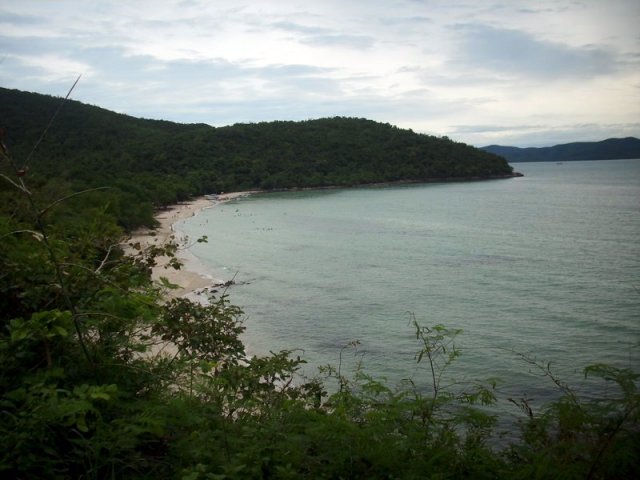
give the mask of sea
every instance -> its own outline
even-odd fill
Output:
[[[206,235],[208,243],[195,243],[190,249],[204,271],[223,281],[235,281],[226,293],[232,303],[243,308],[244,341],[250,354],[265,355],[285,349],[306,361],[302,373],[310,378],[318,374],[318,368],[329,364],[351,379],[358,370],[394,388],[412,384],[429,391],[432,378],[427,360],[416,361],[421,347],[413,322],[428,328],[438,325],[461,332],[454,338],[458,357],[446,368],[442,356],[436,359],[442,387],[465,389],[480,382],[496,382],[495,393],[501,403],[524,399],[536,410],[569,389],[587,397],[616,392],[612,385],[584,377],[584,367],[599,362],[640,372],[640,159],[627,160],[521,163],[512,165],[524,177],[499,180],[393,185],[256,194],[207,209],[173,226],[193,239]]]

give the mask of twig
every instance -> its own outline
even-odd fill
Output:
[[[77,192],[74,193],[61,198],[55,201],[40,211],[38,215],[41,216],[45,214],[49,210],[58,204],[64,201],[74,197],[80,195],[90,192],[100,190],[110,189],[112,187],[95,187],[97,188],[92,188]]]
[[[0,176],[10,183],[15,187],[20,190],[27,195],[30,195],[30,193],[26,188],[24,185],[20,185],[13,181],[12,179],[5,175],[0,173]]]
[[[26,187],[23,178],[29,159],[46,134],[63,105],[80,79],[80,75],[74,83],[56,112],[43,132],[40,138],[25,161],[21,169],[18,168],[13,158],[9,153],[3,142],[1,146],[2,153],[9,162],[19,182],[20,186],[7,177],[3,175],[3,177],[19,188],[25,195],[32,211],[36,216],[35,221],[37,229],[42,234],[42,241],[48,253],[50,261],[53,265],[55,275],[65,303],[72,315],[72,319],[77,337],[84,355],[91,366],[98,382],[99,382],[95,362],[89,352],[85,342],[78,318],[78,310],[69,292],[63,275],[61,263],[58,259],[55,251],[49,240],[48,231],[44,224],[32,194]]]
[[[27,157],[24,162],[21,170],[26,171],[28,164],[36,150],[45,137],[60,111],[79,81],[82,75],[79,75],[70,89],[58,107],[58,108],[43,131],[40,137],[33,147],[31,151]]]
[[[21,233],[29,233],[33,236],[38,240],[42,241],[42,234],[33,230],[25,229],[21,230],[17,230],[10,232],[7,233],[1,236],[0,235],[0,239],[13,235]]]
[[[98,267],[93,273],[98,274],[105,265],[106,264],[109,257],[113,248],[118,246],[117,244],[113,244],[109,246],[108,251],[107,251],[105,256]]]

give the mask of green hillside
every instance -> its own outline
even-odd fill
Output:
[[[112,211],[127,228],[150,222],[150,208],[173,203],[199,194],[250,189],[279,189],[299,187],[346,186],[383,182],[478,178],[511,175],[512,169],[503,158],[454,141],[421,134],[368,120],[342,117],[295,122],[272,122],[216,128],[201,124],[190,125],[161,121],[139,119],[68,100],[30,162],[30,174],[36,182],[55,181],[74,190],[102,186],[114,187],[109,193]],[[60,104],[59,98],[0,88],[0,122],[6,129],[5,143],[15,158],[25,158]],[[119,206],[134,204],[135,208],[125,211]]]
[[[633,137],[625,138],[612,138],[597,142],[577,142],[557,145],[550,147],[533,147],[523,148],[507,146],[493,145],[481,148],[486,151],[504,157],[510,162],[562,161],[597,160],[607,160],[640,158],[640,140]]]

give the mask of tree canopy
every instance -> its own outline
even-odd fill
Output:
[[[282,121],[235,125],[217,128],[201,124],[181,124],[164,121],[138,119],[74,101],[67,101],[29,162],[33,179],[38,185],[50,184],[48,188],[76,190],[106,186],[112,189],[93,195],[108,200],[109,210],[126,229],[151,222],[152,208],[173,203],[200,194],[255,189],[268,190],[307,187],[348,186],[384,182],[488,178],[512,175],[512,169],[503,158],[446,138],[439,138],[364,119],[336,117],[298,122]],[[0,88],[0,120],[6,129],[5,142],[17,158],[26,158],[61,103],[60,98]]]

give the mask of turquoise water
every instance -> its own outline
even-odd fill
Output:
[[[458,379],[501,378],[499,394],[544,400],[552,397],[557,389],[514,352],[528,354],[552,366],[561,378],[579,385],[583,366],[599,361],[638,369],[640,330],[640,160],[513,164],[526,177],[494,181],[396,186],[259,194],[208,209],[176,226],[193,238],[207,234],[209,242],[191,248],[213,277],[238,282],[229,292],[231,301],[245,309],[247,333],[244,339],[251,353],[262,354],[283,349],[294,349],[309,362],[307,372],[311,374],[318,365],[337,364],[343,347],[352,340],[360,340],[360,347],[343,351],[343,372],[361,359],[368,374],[386,377],[392,385],[407,377],[419,383],[428,379],[426,372],[413,361],[418,346],[410,322],[411,313],[423,325],[441,324],[464,330],[457,342],[463,353],[450,375]]]

